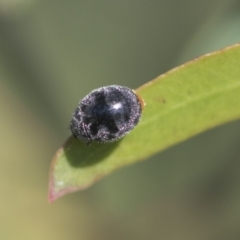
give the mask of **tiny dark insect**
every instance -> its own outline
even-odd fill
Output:
[[[140,119],[143,106],[143,100],[132,90],[124,86],[110,85],[94,90],[82,99],[74,113],[70,124],[70,128],[74,137],[78,138],[89,144],[93,141],[100,142],[102,143],[116,141],[131,131],[136,126]]]

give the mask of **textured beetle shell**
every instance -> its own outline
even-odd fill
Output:
[[[92,141],[101,142],[107,142],[116,141],[131,131],[136,126],[140,119],[142,110],[140,101],[134,91],[126,87],[115,85],[111,85],[94,90],[81,100],[77,108],[74,113],[70,126],[73,136],[79,138],[88,144]]]

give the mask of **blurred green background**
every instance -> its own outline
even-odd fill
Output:
[[[60,199],[52,205],[47,202],[48,171],[52,156],[70,134],[69,124],[72,114],[80,99],[93,89],[104,85],[117,84],[135,88],[176,66],[200,55],[235,43],[240,42],[240,0],[207,0],[197,1],[187,0],[115,1],[105,0],[101,1],[25,0],[0,0],[0,7],[0,165],[0,240],[48,240],[52,239],[91,240],[145,239],[212,240],[240,240],[240,122],[234,122],[207,132],[154,156],[149,160],[120,170],[102,180],[86,191],[71,194]]]

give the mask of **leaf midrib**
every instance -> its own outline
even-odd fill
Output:
[[[199,96],[197,96],[189,98],[182,102],[174,105],[167,110],[165,110],[163,109],[162,111],[155,114],[147,121],[142,122],[141,126],[144,126],[150,124],[155,121],[156,118],[159,118],[159,115],[164,116],[171,114],[174,110],[183,108],[188,105],[193,104],[194,104],[198,101],[206,101],[206,99],[211,98],[215,95],[218,95],[223,93],[224,92],[228,92],[233,90],[234,89],[240,88],[240,80],[239,82],[231,84],[226,87],[222,88],[220,88],[217,90],[211,91],[207,93],[203,94],[202,94]]]

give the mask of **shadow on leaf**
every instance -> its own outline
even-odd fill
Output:
[[[121,140],[116,142],[108,143],[104,144],[98,143],[93,143],[89,146],[85,143],[80,140],[73,137],[70,137],[67,141],[63,146],[63,150],[65,157],[66,155],[67,160],[72,167],[78,168],[82,168],[94,165],[103,160],[110,154],[111,154],[118,145],[119,144]]]

